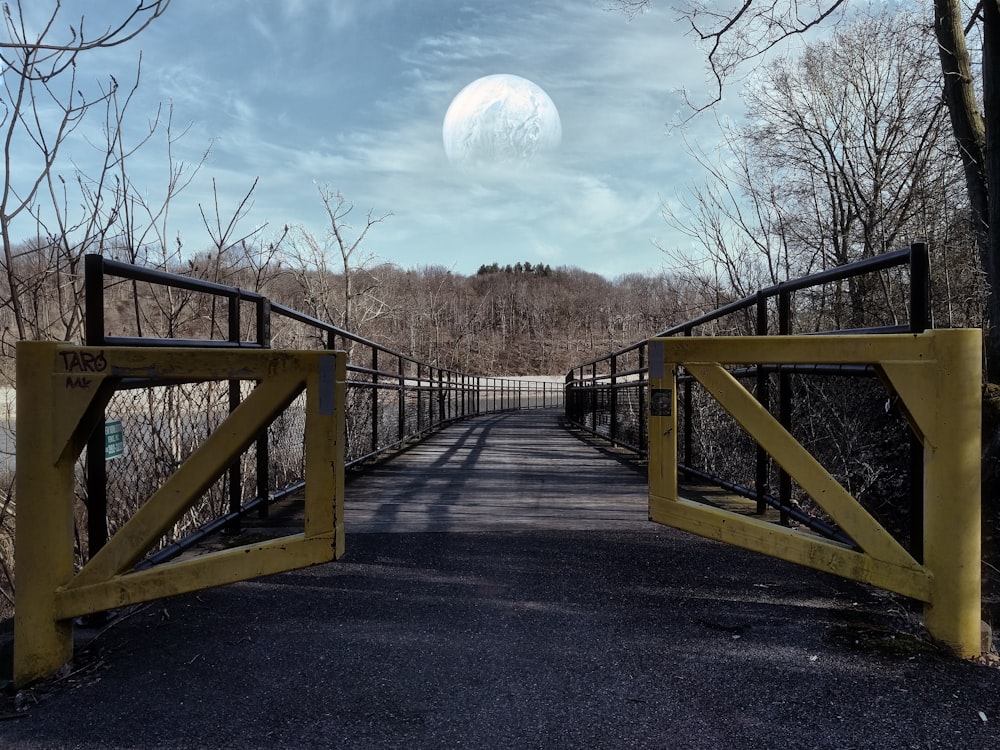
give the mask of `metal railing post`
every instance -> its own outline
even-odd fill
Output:
[[[422,365],[419,361],[416,366],[416,382],[417,386],[416,395],[416,400],[417,420],[416,429],[419,434],[422,430],[422,426],[423,422],[422,417],[423,388],[422,371]]]
[[[924,479],[925,475],[923,445],[912,427],[908,425],[909,439],[909,514],[910,552],[918,562],[923,563],[925,526],[924,519]],[[920,333],[932,327],[930,308],[930,298],[929,279],[930,274],[928,253],[926,243],[916,242],[910,245],[910,329],[912,333]]]
[[[687,377],[684,381],[683,397],[684,409],[684,465],[694,468],[693,457],[693,408],[692,385],[691,378]],[[693,328],[686,328],[684,331],[684,337],[691,337],[693,334]]]
[[[446,370],[440,370],[441,404],[441,410],[440,417],[441,423],[446,423],[450,417],[450,373]]]
[[[240,532],[242,525],[242,520],[239,512],[242,505],[242,457],[238,457],[229,468],[228,474],[229,482],[229,512],[232,516],[231,520],[226,523],[223,532],[232,534]],[[228,297],[228,342],[233,343],[239,343],[241,339],[241,298],[238,290]],[[228,396],[229,412],[232,413],[241,404],[241,380],[229,380],[228,385]]]
[[[789,373],[779,372],[778,378],[779,400],[779,423],[790,432],[792,428],[792,400],[791,377]],[[779,483],[780,523],[784,525],[789,525],[789,515],[785,509],[791,506],[791,477],[785,470],[779,467]],[[790,294],[787,289],[780,289],[778,299],[779,335],[786,336],[791,334],[791,305]]]
[[[402,442],[405,436],[406,409],[405,368],[405,362],[401,354],[398,358],[398,411],[397,415],[398,423],[398,441]]]
[[[765,496],[768,492],[769,472],[769,460],[767,452],[758,444],[756,448],[756,472],[755,476],[756,510],[758,515],[764,514],[767,507]],[[765,410],[769,410],[770,406],[769,387],[769,378],[761,363],[757,363],[756,380],[756,397],[758,401]],[[756,336],[766,336],[768,332],[768,308],[766,295],[762,292],[758,292],[756,302]]]
[[[107,544],[108,537],[107,514],[107,482],[105,428],[105,416],[103,412],[87,443],[87,503],[88,559]],[[86,306],[85,341],[88,346],[105,346],[104,307],[104,257],[99,255],[86,255],[85,260],[85,302]]]
[[[598,428],[598,402],[597,379],[597,364],[593,363],[591,370],[591,374],[592,378],[591,383],[591,428],[596,432]]]
[[[436,424],[440,424],[444,422],[445,406],[445,396],[444,383],[443,381],[444,375],[443,371],[439,369],[437,375],[437,386],[438,418]]]
[[[616,444],[617,440],[618,405],[617,390],[617,354],[612,354],[610,358],[610,382],[609,405],[610,418],[609,433],[609,438],[612,444]]]
[[[371,367],[372,371],[371,377],[372,381],[370,417],[371,427],[371,434],[370,449],[373,454],[378,450],[379,444],[379,399],[378,348],[372,347]]]
[[[256,442],[256,473],[257,495],[262,501],[258,506],[258,517],[265,518],[269,516],[270,482],[270,458],[268,428],[265,427]],[[270,321],[271,307],[270,300],[261,297],[256,304],[256,341],[263,348],[270,348],[270,336],[271,332]]]
[[[434,413],[435,413],[435,405],[437,397],[437,390],[435,386],[435,369],[432,365],[428,365],[427,370],[428,395],[427,402],[428,419],[427,426],[428,429],[433,429],[436,425]]]
[[[916,242],[910,245],[910,328],[913,333],[923,332],[932,326],[930,306],[930,299],[929,278],[930,274],[928,253],[926,244],[922,242]]]
[[[648,455],[647,414],[646,416],[647,406],[646,402],[647,392],[647,383],[646,344],[642,342],[638,349],[638,365],[639,369],[638,396],[638,445],[641,454]]]

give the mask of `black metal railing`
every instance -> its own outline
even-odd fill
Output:
[[[412,442],[456,420],[494,412],[562,406],[563,388],[559,382],[469,374],[423,362],[251,291],[113,260],[99,255],[86,256],[86,345],[95,346],[287,348],[292,349],[323,348],[348,350],[346,465],[352,468]],[[88,444],[86,474],[89,555],[101,548],[108,539],[109,509],[119,502],[137,502],[147,485],[155,485],[157,471],[171,471],[198,442],[197,436],[209,431],[246,397],[246,383],[167,385],[146,379],[122,382],[105,415],[118,417],[130,455],[119,463],[107,456],[104,430],[98,429]],[[212,519],[195,523],[203,531],[238,530],[241,517],[252,509],[266,517],[269,504],[301,488],[302,446],[293,438],[300,435],[305,406],[299,402],[256,438],[254,446],[231,466],[222,486],[209,491],[218,494],[207,513]]]
[[[929,270],[926,244],[914,243],[910,247],[778,284],[667,329],[654,337],[706,335],[792,335],[795,316],[794,296],[904,267],[909,269],[904,298],[910,320],[902,325],[883,309],[883,316],[890,322],[860,327],[820,328],[799,332],[820,335],[832,333],[874,334],[920,332],[930,327]],[[642,456],[647,453],[646,414],[648,367],[646,341],[642,341],[575,367],[566,374],[566,417],[571,424]],[[761,514],[768,505],[779,509],[782,521],[795,520],[836,538],[836,534],[812,514],[801,510],[792,500],[792,483],[788,474],[779,469],[777,493],[772,494],[770,486],[772,471],[771,460],[763,449],[755,445],[752,476],[740,482],[698,463],[696,443],[699,434],[698,413],[705,405],[698,402],[693,378],[679,377],[680,469],[696,481],[709,481],[757,501]],[[763,365],[732,370],[734,376],[753,380],[756,399],[775,414],[785,429],[794,430],[797,409],[793,377],[877,378],[875,367],[860,365]],[[922,461],[919,442],[909,433],[909,535],[911,551],[919,556],[922,534]],[[809,308],[817,305],[816,295],[810,295]],[[733,441],[739,430],[729,423]]]

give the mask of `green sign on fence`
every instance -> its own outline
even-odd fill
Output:
[[[105,422],[105,451],[106,459],[116,458],[122,456],[124,452],[124,443],[122,425],[120,420],[109,420]]]

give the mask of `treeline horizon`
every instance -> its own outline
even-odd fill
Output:
[[[743,289],[732,289],[716,276],[687,270],[626,273],[611,279],[577,267],[518,262],[514,264],[483,263],[475,274],[466,275],[437,265],[406,268],[369,259],[365,266],[336,271],[266,247],[246,245],[220,253],[203,253],[190,259],[136,264],[255,292],[427,364],[480,375],[565,375],[571,368],[659,333],[746,296]],[[142,283],[106,281],[104,318],[107,335],[176,338],[227,338],[226,304],[209,296]],[[907,319],[906,269],[862,283],[830,285],[798,297],[795,306],[795,330],[803,332],[867,325],[880,325]],[[82,290],[82,262],[74,278],[52,276],[37,290],[34,320],[40,322],[32,337],[83,343],[84,314],[82,294],[69,299],[59,296],[59,282]],[[273,348],[316,348],[325,344],[315,334],[275,316],[272,321]],[[949,281],[932,275],[938,317],[948,316],[947,325],[974,325],[979,306],[971,304],[960,310],[942,285]],[[716,323],[702,331],[707,335],[753,334],[755,323],[747,313]],[[5,381],[13,383],[12,357],[4,364]],[[252,321],[243,321],[250,339]],[[124,260],[121,253],[109,253],[109,257]]]
[[[392,263],[375,261],[339,272],[283,257],[257,264],[250,255],[228,257],[205,253],[185,261],[153,265],[166,271],[252,291],[420,361],[464,372],[495,375],[563,375],[582,360],[595,358],[661,331],[727,298],[703,296],[693,279],[682,279],[665,271],[624,274],[613,279],[577,267],[519,262],[512,264],[487,263],[468,275],[437,265],[403,268]],[[226,305],[213,306],[208,296],[174,292],[144,283],[107,283],[104,324],[108,335],[190,338],[225,338]],[[321,345],[314,333],[274,316],[270,341],[275,348],[314,348]]]

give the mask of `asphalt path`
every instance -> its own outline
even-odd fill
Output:
[[[635,471],[559,428],[557,415],[537,413],[480,419],[451,428],[416,452],[409,451],[348,486],[347,553],[339,562],[152,603],[127,611],[103,631],[78,629],[78,658],[66,674],[8,699],[0,731],[0,748],[435,748],[1000,748],[1000,670],[947,658],[916,635],[916,616],[900,600],[879,591],[644,522],[644,482]],[[481,472],[518,489],[503,510],[490,512],[467,475]],[[539,486],[539,469],[549,448],[574,465],[575,485],[556,487],[550,471]],[[614,513],[594,504],[585,486],[616,489]],[[489,448],[500,437],[517,445],[506,458]],[[445,500],[445,509],[422,503],[436,491]]]

